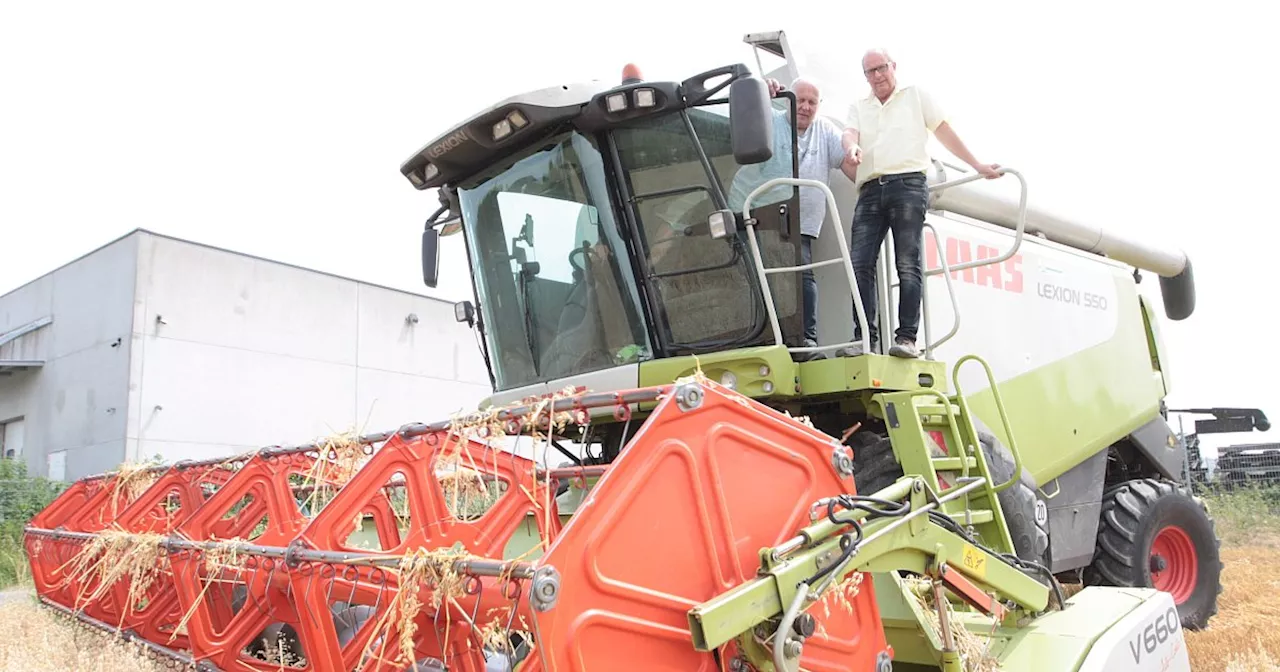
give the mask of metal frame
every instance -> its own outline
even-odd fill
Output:
[[[773,178],[756,187],[744,200],[742,212],[757,271],[760,277],[768,315],[776,343],[780,345],[784,343],[771,290],[768,283],[768,275],[786,272],[800,272],[843,262],[860,324],[866,325],[866,316],[852,265],[849,248],[841,226],[834,227],[841,250],[841,257],[802,265],[768,268],[763,266],[763,259],[755,232],[755,221],[750,216],[751,204],[755,197],[778,185],[807,186],[819,189],[825,194],[833,221],[840,221],[836,201],[828,185],[820,181],[796,178]],[[864,328],[860,341],[851,341],[824,346],[787,348],[790,353],[820,352],[850,346],[860,342],[865,353],[869,350],[869,330]]]
[[[922,272],[922,320],[925,338],[924,359],[932,359],[935,349],[958,334],[961,318],[961,310],[952,280],[952,273],[986,265],[1002,263],[1013,256],[1021,246],[1025,231],[1027,200],[1027,181],[1016,169],[1002,167],[997,172],[1011,174],[1018,178],[1021,188],[1018,222],[1013,243],[1009,249],[997,257],[961,263],[953,267],[948,265],[944,252],[940,252],[940,269]],[[837,204],[829,186],[821,181],[796,178],[774,178],[756,187],[744,200],[742,214],[765,299],[766,307],[776,343],[783,344],[783,339],[768,279],[772,273],[801,272],[843,262],[859,325],[868,325],[852,263],[850,249],[841,226],[834,227],[841,253],[840,257],[802,265],[765,268],[755,231],[755,221],[750,215],[752,200],[777,185],[817,188],[824,193],[834,222],[840,222]],[[877,280],[878,303],[882,307],[877,314],[881,334],[888,335],[896,328],[896,306],[893,289],[900,286],[900,281],[893,279],[893,248],[891,236],[886,236],[876,265],[880,266]],[[951,330],[937,342],[933,341],[928,315],[928,278],[943,273],[955,320]],[[809,347],[788,347],[790,353],[823,352],[861,344],[863,353],[870,353],[870,329],[864,326],[859,340]],[[981,174],[974,173],[951,181],[929,186],[929,192],[935,192],[984,178]],[[936,228],[926,220],[924,226],[934,232],[935,239],[941,246],[941,239]],[[880,344],[882,348],[888,339],[884,338]]]
[[[761,550],[762,564],[759,577],[689,610],[688,620],[695,650],[710,651],[738,638],[750,658],[769,655],[751,641],[757,627],[779,617],[779,624],[769,637],[773,653],[767,658],[779,672],[796,670],[803,644],[793,628],[801,611],[816,602],[830,585],[855,572],[882,572],[904,569],[919,572],[940,580],[963,598],[983,593],[982,586],[993,590],[998,598],[987,603],[991,613],[1002,618],[1006,613],[1005,599],[1012,612],[1035,613],[1047,609],[1050,589],[991,553],[922,517],[987,485],[986,478],[970,478],[940,497],[920,477],[905,477],[870,496],[886,503],[907,502],[910,511],[867,521],[869,514],[864,509],[853,509],[835,525],[825,516],[776,548]],[[842,555],[844,534],[857,527],[863,535],[823,578],[813,579],[815,567],[831,566],[832,558]],[[948,637],[943,637],[942,656],[949,652]]]

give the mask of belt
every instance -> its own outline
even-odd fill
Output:
[[[869,179],[863,183],[859,190],[864,189],[872,184],[876,184],[882,186],[892,181],[915,177],[925,178],[925,172],[911,172],[905,173],[882,175]]]

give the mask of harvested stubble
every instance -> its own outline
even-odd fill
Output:
[[[847,614],[853,614],[853,601],[859,593],[865,575],[861,572],[853,572],[828,588],[817,602],[823,609],[823,616],[829,619],[833,607]]]
[[[393,661],[401,666],[413,662],[414,640],[417,628],[416,620],[425,606],[418,593],[425,588],[430,590],[430,607],[433,612],[441,608],[445,600],[452,601],[464,594],[464,578],[453,570],[453,562],[471,557],[463,549],[442,549],[431,551],[419,548],[404,555],[395,571],[398,578],[396,594],[387,609],[375,624],[370,642],[366,647],[364,665],[378,660],[387,661],[386,653],[393,630],[398,634],[399,654]],[[448,642],[448,619],[443,639]]]
[[[378,660],[387,660],[387,650],[394,632],[399,648],[396,664],[412,663],[413,642],[417,629],[416,619],[424,612],[437,613],[444,609],[442,638],[448,642],[451,623],[449,604],[457,607],[456,599],[464,594],[465,579],[453,570],[454,561],[476,557],[460,548],[416,549],[409,550],[400,560],[397,569],[398,591],[388,608],[375,624],[361,667]],[[491,408],[480,412],[453,415],[442,448],[435,457],[434,470],[445,496],[447,509],[455,519],[464,520],[485,511],[502,493],[497,482],[485,477],[486,472],[496,473],[497,465],[478,465],[464,447],[473,439],[493,447],[493,459],[499,459],[499,443],[508,436],[506,423],[498,418],[502,408]],[[532,407],[520,422],[521,431],[527,431],[533,440],[535,456],[541,442],[544,451],[550,446],[550,433],[562,432],[573,417],[569,412],[549,413],[552,403],[581,393],[570,387],[535,402],[524,400],[508,405],[505,410],[526,404]],[[472,623],[481,645],[504,649],[508,647],[511,634],[506,621],[493,618],[482,624]],[[544,500],[540,502],[532,493],[526,492],[538,513],[549,516],[551,488],[545,488]],[[429,604],[422,603],[419,593],[424,588],[429,590]]]
[[[1185,633],[1193,670],[1222,670],[1230,672],[1246,672],[1280,670],[1280,637],[1274,626],[1280,619],[1280,539],[1262,540],[1262,545],[1243,547],[1226,547],[1222,549],[1224,591],[1219,598],[1219,612],[1204,631]]]
[[[85,587],[77,596],[76,608],[98,601],[121,579],[128,579],[128,601],[131,609],[137,608],[158,574],[167,569],[167,556],[161,545],[163,535],[149,533],[135,534],[116,529],[107,529],[85,544],[72,560],[65,564],[63,586],[78,580]]]
[[[523,616],[518,616],[520,628],[512,629],[512,606],[488,610],[489,621],[480,628],[480,635],[481,645],[486,649],[502,652],[509,655],[513,653],[511,637],[517,634],[525,641],[530,643],[530,652],[536,648],[533,644],[528,625]]]
[[[131,462],[122,463],[118,469],[115,477],[111,482],[110,514],[114,518],[139,497],[157,481],[160,475],[152,469],[160,464],[156,461],[135,463]]]
[[[139,645],[129,643],[111,634],[78,624],[71,619],[40,607],[31,598],[8,601],[0,607],[0,631],[6,634],[0,638],[0,669],[27,672],[65,672],[69,670],[88,672],[160,672],[167,668],[143,652]]]
[[[965,627],[958,627],[951,601],[946,598],[947,590],[943,589],[943,603],[952,626],[950,630],[954,646],[960,654],[965,672],[996,672],[1001,669],[996,659],[989,654],[989,638],[981,637]],[[935,601],[932,580],[918,577],[909,577],[904,580],[910,588],[910,593],[923,613],[929,627],[941,638],[940,620]]]
[[[302,504],[302,510],[314,513],[324,508],[336,495],[337,491],[347,484],[361,468],[371,460],[374,451],[370,448],[366,453],[366,445],[360,441],[359,436],[354,430],[329,436],[316,442],[317,449],[313,454],[315,459],[308,471],[302,476],[301,484],[312,488],[310,495]]]
[[[222,541],[214,546],[202,550],[204,562],[205,577],[199,580],[204,584],[200,592],[180,620],[169,639],[171,643],[179,633],[186,632],[186,627],[204,600],[208,592],[214,584],[221,583],[235,584],[240,581],[236,578],[228,580],[224,576],[238,577],[245,570],[247,557],[242,550],[245,540],[238,538]]]

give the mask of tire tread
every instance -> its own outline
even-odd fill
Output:
[[[1104,497],[1094,560],[1084,571],[1084,585],[1136,586],[1143,585],[1147,569],[1141,565],[1148,556],[1139,546],[1150,512],[1165,498],[1184,498],[1193,503],[1204,517],[1214,550],[1212,558],[1201,557],[1197,559],[1203,570],[1211,573],[1216,584],[1212,598],[1205,609],[1191,614],[1179,608],[1184,627],[1194,630],[1203,629],[1218,611],[1218,595],[1222,593],[1220,545],[1215,523],[1203,501],[1195,496],[1185,487],[1171,481],[1143,478],[1125,482],[1107,489]],[[1183,529],[1195,539],[1197,531]]]

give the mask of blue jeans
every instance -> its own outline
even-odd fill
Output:
[[[876,261],[887,232],[893,231],[896,270],[900,281],[898,315],[899,325],[895,333],[896,339],[916,341],[919,320],[923,276],[922,235],[928,201],[927,181],[923,172],[904,175],[869,179],[861,188],[855,209],[851,231],[851,259],[869,327],[872,346],[878,343],[876,273]],[[862,338],[855,307],[853,315],[855,340]]]
[[[803,291],[804,329],[804,338],[812,341],[817,342],[816,320],[817,298],[817,285],[813,269],[807,269],[802,272]],[[811,246],[814,238],[807,235],[801,235],[801,264],[806,265],[812,263],[812,255]]]

